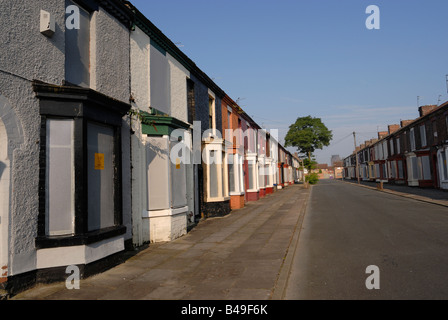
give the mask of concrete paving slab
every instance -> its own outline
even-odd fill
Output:
[[[39,286],[20,294],[12,299],[54,299],[93,300],[98,299],[111,300],[138,299],[161,300],[230,300],[235,299],[256,300],[272,298],[274,290],[282,290],[283,283],[278,278],[285,266],[285,259],[304,205],[310,190],[298,185],[293,185],[233,212],[224,218],[213,218],[202,221],[184,237],[169,243],[153,244],[118,266],[101,274],[81,280],[81,290],[67,290],[64,284]]]

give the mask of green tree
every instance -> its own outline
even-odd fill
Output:
[[[299,117],[294,124],[291,125],[285,139],[285,147],[296,147],[301,154],[305,154],[310,162],[312,154],[315,150],[322,149],[327,145],[328,147],[333,137],[332,132],[322,122],[320,118],[314,118],[310,116],[305,117]]]
[[[303,158],[303,163],[305,168],[309,171],[310,171],[317,168],[317,162],[313,159],[309,160],[311,159],[306,158],[304,160]]]

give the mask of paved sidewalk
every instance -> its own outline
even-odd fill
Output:
[[[411,187],[403,185],[392,185],[385,183],[383,185],[383,190],[379,190],[380,191],[416,200],[435,204],[448,207],[448,192],[446,191],[431,188],[427,188]],[[379,184],[375,182],[361,181],[360,186],[378,190],[378,185]],[[357,180],[341,180],[345,182],[357,184]]]
[[[300,227],[310,189],[304,189],[302,185],[292,185],[258,201],[249,203],[245,208],[233,211],[230,215],[222,218],[214,218],[203,221],[184,237],[169,243],[153,244],[124,263],[106,272],[81,280],[80,290],[67,290],[64,283],[39,285],[12,298],[14,300],[187,300],[266,300],[280,298],[285,287],[289,270],[290,259],[287,254],[289,248],[293,251]]]

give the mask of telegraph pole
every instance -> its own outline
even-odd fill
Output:
[[[359,166],[358,157],[358,155],[356,149],[357,145],[356,147],[356,134],[357,133],[353,132],[354,140],[355,151],[356,165],[356,170],[355,174],[357,178],[358,184],[360,184]]]

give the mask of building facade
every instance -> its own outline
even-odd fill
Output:
[[[130,181],[129,122],[127,115],[130,108],[129,99],[130,94],[128,81],[130,73],[129,56],[129,36],[131,20],[120,5],[111,4],[104,6],[92,1],[30,1],[1,2],[0,10],[5,13],[2,25],[0,58],[0,119],[1,163],[0,256],[1,274],[0,283],[10,291],[15,291],[30,283],[49,278],[65,278],[65,266],[78,265],[86,275],[114,263],[114,258],[130,244],[132,238]]]
[[[171,241],[184,235],[201,219],[226,215],[233,209],[242,208],[247,201],[256,201],[299,179],[298,162],[278,141],[278,137],[264,130],[169,39],[129,1],[109,0],[68,0],[32,1],[19,0],[0,4],[0,11],[6,13],[1,21],[4,32],[0,33],[0,157],[0,291],[17,292],[39,281],[65,280],[67,266],[78,265],[82,276],[88,276],[114,266],[121,261],[124,252],[155,242]]]
[[[344,178],[351,179],[357,179],[358,175],[362,180],[405,185],[413,187],[448,189],[446,172],[448,172],[446,157],[448,134],[447,130],[448,116],[448,102],[438,106],[430,105],[419,107],[419,117],[413,120],[402,120],[400,124],[388,125],[388,132],[378,132],[378,138],[366,142],[355,150],[353,154],[344,159]],[[356,172],[356,156],[358,160],[359,173]]]

